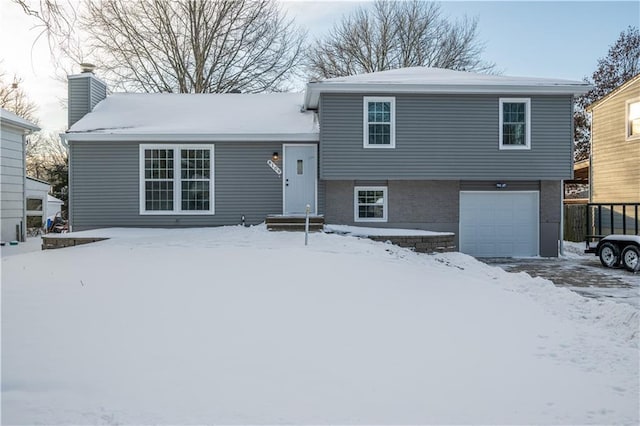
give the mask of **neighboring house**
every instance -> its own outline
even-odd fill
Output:
[[[62,217],[62,212],[64,201],[57,198],[49,194],[47,197],[47,214],[46,219],[53,221],[56,216]]]
[[[26,137],[30,132],[40,130],[36,125],[4,109],[0,109],[0,191],[1,195],[0,206],[0,241],[24,241],[26,232],[26,208],[25,201],[26,173],[25,151]]]
[[[61,208],[64,202],[50,195],[51,185],[47,182],[31,177],[27,176],[26,181],[26,192],[25,190],[26,202],[27,228],[41,228],[47,224],[47,219],[53,220],[54,217],[61,214]]]
[[[639,74],[599,100],[590,105],[588,109],[591,113],[591,154],[590,201],[594,203],[640,203],[640,74]]]
[[[64,136],[70,148],[70,184],[69,221],[74,230],[113,226],[206,226],[261,223],[270,214],[303,214],[308,203],[313,213],[325,215],[326,223],[386,227],[398,227],[453,232],[459,237],[460,251],[480,256],[558,256],[562,198],[561,181],[572,177],[572,128],[573,96],[587,91],[590,86],[577,81],[498,76],[416,67],[307,83],[305,94],[114,94],[99,102],[92,94],[106,94],[106,86],[89,71],[69,78],[70,129]]]

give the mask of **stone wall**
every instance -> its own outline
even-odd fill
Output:
[[[375,241],[386,242],[388,241],[401,247],[410,248],[417,252],[424,253],[449,252],[456,251],[455,241],[455,237],[454,233],[449,235],[423,236],[369,236],[369,238]]]
[[[91,243],[108,239],[109,238],[96,238],[74,237],[60,237],[42,236],[42,250],[55,249],[62,248]]]

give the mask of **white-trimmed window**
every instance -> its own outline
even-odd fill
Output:
[[[626,139],[640,139],[640,99],[634,99],[626,102]]]
[[[395,148],[395,97],[363,97],[363,104],[364,139],[363,143],[365,148]]]
[[[499,149],[530,149],[531,145],[530,138],[531,129],[530,108],[530,98],[499,98]]]
[[[354,220],[357,222],[387,222],[388,201],[387,192],[387,187],[360,186],[354,188]]]
[[[214,145],[153,145],[141,144],[140,149],[140,214],[214,214]]]

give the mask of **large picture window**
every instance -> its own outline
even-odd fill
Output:
[[[140,214],[214,214],[213,181],[213,145],[140,145],[140,165],[141,173],[140,196]]]
[[[530,98],[501,98],[499,101],[499,140],[500,149],[530,149],[530,129],[531,125],[530,118]]]
[[[364,97],[364,130],[364,148],[395,148],[395,97]]]
[[[357,222],[387,222],[387,217],[388,204],[387,201],[387,187],[355,187],[354,194],[354,220]]]

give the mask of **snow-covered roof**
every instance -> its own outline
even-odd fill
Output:
[[[26,176],[26,179],[35,182],[40,183],[46,185],[50,185],[49,182],[43,180],[30,176]]]
[[[27,130],[37,131],[41,129],[35,124],[3,108],[0,108],[0,123],[10,125],[17,127]]]
[[[64,201],[61,200],[49,194],[47,196],[47,202],[49,203],[64,204]]]
[[[120,140],[127,139],[160,141],[165,140],[250,141],[263,140],[294,141],[317,141],[319,132],[317,121],[313,112],[301,112],[304,94],[299,93],[241,94],[165,94],[116,93],[97,104],[94,110],[74,124],[65,135],[66,140]]]
[[[320,93],[325,92],[343,93],[354,92],[358,93],[369,92],[383,93],[387,92],[402,93],[464,93],[487,94],[582,94],[589,90],[590,86],[586,83],[579,81],[544,78],[493,75],[426,67],[410,67],[404,68],[329,79],[308,83],[305,100],[305,108],[317,108]]]

